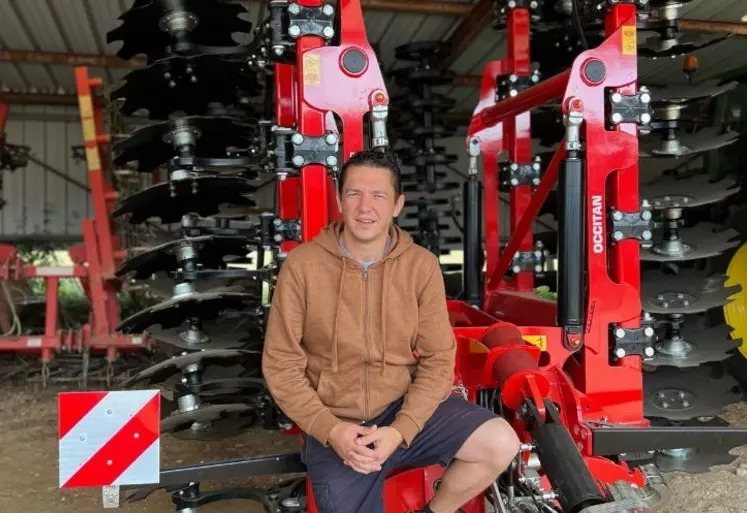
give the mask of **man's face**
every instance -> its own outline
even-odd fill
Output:
[[[338,202],[346,229],[358,240],[362,242],[373,241],[387,233],[392,219],[400,214],[404,204],[404,195],[397,196],[393,185],[392,176],[389,170],[366,166],[355,166],[348,169],[344,187],[338,196]]]

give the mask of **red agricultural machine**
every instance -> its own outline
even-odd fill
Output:
[[[643,159],[685,158],[732,144],[739,134],[714,130],[680,136],[689,104],[730,90],[735,84],[701,84],[677,89],[639,83],[639,59],[645,54],[677,57],[720,39],[684,42],[678,30],[677,5],[668,1],[559,2],[512,0],[495,4],[495,25],[507,32],[508,56],[486,66],[465,143],[470,162],[462,197],[463,291],[447,301],[458,347],[456,387],[469,399],[499,412],[513,424],[523,443],[519,457],[501,479],[460,511],[482,513],[488,501],[495,511],[586,513],[649,511],[666,500],[667,488],[660,471],[682,468],[747,442],[747,429],[700,422],[695,417],[716,416],[735,396],[727,392],[734,378],[709,374],[730,355],[739,344],[714,326],[690,325],[687,316],[722,307],[737,288],[724,288],[726,278],[689,265],[733,248],[732,233],[683,226],[683,210],[720,201],[736,192],[730,184],[695,178],[700,188],[684,193],[682,183],[669,174],[642,188],[638,169]],[[437,62],[450,49],[440,42],[412,43],[396,49],[398,58],[416,63],[396,70],[389,86],[367,37],[360,1],[269,0],[266,20],[255,29],[241,17],[243,6],[219,0],[136,1],[108,41],[122,41],[121,59],[145,53],[147,65],[130,73],[112,99],[124,99],[122,114],[145,110],[153,122],[113,146],[112,164],[147,173],[166,167],[168,179],[124,199],[113,213],[136,225],[157,217],[163,229],[155,246],[126,260],[116,273],[144,280],[160,274],[175,283],[162,302],[121,321],[123,333],[148,331],[170,353],[163,361],[132,378],[125,387],[157,387],[164,391],[161,432],[184,439],[213,440],[233,436],[261,422],[265,428],[295,431],[273,404],[260,375],[261,340],[274,278],[286,255],[339,215],[335,201],[336,171],[350,154],[364,148],[392,149],[394,136],[410,145],[399,152],[405,165],[416,171],[403,179],[408,192],[420,196],[399,222],[412,222],[417,242],[442,255],[452,243],[439,234],[450,203],[429,194],[454,188],[437,168],[454,163],[434,142],[455,132],[438,118],[454,101],[433,91],[452,78]],[[316,512],[307,479],[293,476],[267,489],[199,490],[202,482],[305,472],[297,453],[186,465],[160,470],[160,482],[136,488],[125,501],[142,500],[158,488],[171,492],[176,511],[191,511],[218,500],[243,499],[259,501],[269,512]],[[402,469],[388,477],[385,494],[386,513],[417,512],[434,493],[442,467]],[[535,292],[535,275],[546,271],[546,251],[532,240],[532,222],[550,201],[557,217],[557,301],[542,299]],[[540,106],[563,122],[537,125],[557,148],[548,163],[534,158],[532,116]],[[498,190],[510,191],[511,240],[501,249]],[[570,32],[583,41],[583,51],[550,50],[540,45]],[[275,206],[263,210],[250,196],[270,184],[275,186]],[[231,33],[252,34],[250,43],[236,44]],[[687,380],[703,376],[696,395]],[[531,67],[535,54],[549,71]],[[641,280],[642,266],[655,279]]]

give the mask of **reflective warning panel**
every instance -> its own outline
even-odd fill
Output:
[[[59,487],[64,488],[100,486],[158,484],[160,471],[160,393],[157,389],[107,392],[94,391],[60,393],[58,399],[59,446]]]

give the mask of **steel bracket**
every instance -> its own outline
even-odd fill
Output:
[[[281,127],[272,127],[275,135],[275,144],[273,150],[275,161],[275,170],[281,180],[290,175],[297,175],[300,168],[307,165],[323,165],[337,172],[339,140],[338,136],[331,132],[321,136],[305,136],[293,129]]]
[[[653,245],[653,223],[651,210],[651,206],[647,200],[643,200],[639,211],[631,213],[621,211],[611,208],[609,216],[612,223],[612,228],[609,233],[612,245],[626,239],[638,239],[642,248],[647,249]]]
[[[653,109],[651,105],[651,94],[645,86],[642,86],[637,93],[630,95],[625,95],[615,91],[609,91],[606,100],[607,122],[611,127],[622,123],[635,123],[639,126],[647,128],[652,119]]]
[[[261,224],[262,228],[261,233],[262,241],[262,245],[266,247],[273,247],[287,241],[294,241],[301,242],[301,225],[300,220],[296,219],[289,220],[280,218],[271,213],[264,213],[261,217]]]
[[[516,9],[524,9],[529,10],[531,17],[533,21],[539,21],[542,17],[542,11],[544,0],[493,0],[493,13],[494,23],[505,23],[510,12]]]
[[[540,157],[536,157],[533,163],[525,164],[518,164],[514,162],[509,162],[501,163],[499,172],[502,187],[509,189],[521,185],[531,185],[534,189],[540,184],[541,178],[540,174],[541,166],[541,161]]]
[[[641,328],[624,328],[617,324],[611,325],[611,331],[613,342],[611,345],[611,356],[614,361],[628,356],[638,355],[646,359],[654,358],[655,352],[653,345],[656,340],[655,332],[653,326],[653,321],[650,317],[643,320]]]
[[[335,13],[335,8],[331,3],[313,7],[301,5],[297,3],[289,3],[285,0],[271,0],[268,7],[271,13],[269,33],[267,37],[269,44],[275,57],[282,57],[286,50],[294,48],[297,39],[306,36],[317,36],[323,38],[327,44],[335,35],[334,23]]]
[[[522,251],[518,252],[514,255],[511,270],[512,273],[517,274],[521,272],[532,272],[536,276],[541,277],[543,276],[546,262],[549,252],[543,249],[542,245],[538,242],[535,246],[535,249],[531,251]]]
[[[496,77],[496,101],[501,101],[513,97],[539,83],[541,77],[538,70],[534,70],[530,76],[521,76],[511,73],[500,75]]]

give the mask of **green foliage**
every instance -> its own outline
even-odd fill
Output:
[[[58,283],[58,326],[62,329],[68,329],[77,328],[89,322],[90,306],[88,299],[78,279],[60,279]],[[17,311],[24,333],[30,334],[43,333],[45,328],[46,308],[46,284],[44,278],[27,279],[28,289],[24,291],[24,301],[17,306]],[[16,244],[20,258],[29,265],[42,266],[70,265],[68,261],[62,259],[59,253],[60,249],[51,244],[41,244],[36,242]],[[117,297],[120,310],[120,318],[125,318],[143,308],[136,298],[129,294],[120,293]]]
[[[541,286],[534,289],[538,296],[544,299],[555,301],[557,300],[557,293],[551,291],[548,286]]]

